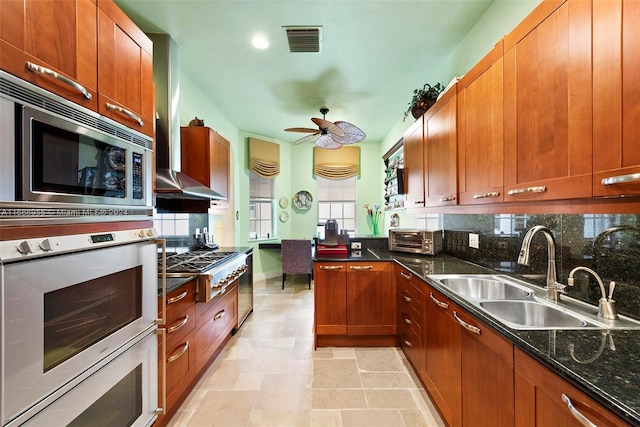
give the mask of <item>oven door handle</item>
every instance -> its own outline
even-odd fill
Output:
[[[162,407],[156,409],[156,413],[162,415],[166,415],[167,401],[167,385],[166,381],[167,363],[167,350],[166,346],[167,332],[166,328],[157,328],[157,334],[161,335],[162,347]],[[162,268],[161,277],[162,289],[161,293],[162,307],[162,316],[156,319],[156,324],[166,325],[167,296],[166,289],[166,239],[155,239],[155,244],[161,246],[162,250]]]
[[[156,414],[162,415],[166,415],[167,401],[167,384],[166,380],[167,366],[167,359],[166,355],[167,351],[166,344],[167,333],[166,328],[160,328],[155,331],[161,337],[162,349],[162,366],[161,368],[163,373],[161,382],[162,390],[162,406],[155,409]]]
[[[162,259],[161,266],[162,267],[161,276],[162,289],[161,290],[161,316],[156,318],[156,324],[161,325],[165,325],[167,320],[166,316],[167,304],[166,281],[167,276],[166,271],[166,239],[156,239],[155,242],[156,245],[160,245],[162,249],[162,253],[161,258]]]

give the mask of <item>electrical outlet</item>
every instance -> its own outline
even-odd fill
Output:
[[[354,250],[361,250],[361,242],[351,242],[351,249]]]
[[[479,235],[474,233],[469,233],[469,247],[477,249],[479,249]]]

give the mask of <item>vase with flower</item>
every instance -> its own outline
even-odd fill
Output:
[[[375,204],[370,204],[368,203],[363,206],[367,211],[367,221],[370,222],[373,236],[379,236],[379,224],[381,213],[382,215],[381,205]]]

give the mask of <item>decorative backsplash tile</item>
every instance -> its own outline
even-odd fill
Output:
[[[452,255],[492,269],[499,273],[523,277],[529,281],[544,286],[547,268],[547,244],[544,236],[538,233],[532,241],[530,266],[520,265],[516,263],[524,235],[529,228],[538,225],[547,226],[554,234],[556,245],[556,262],[558,281],[567,284],[568,273],[575,267],[584,266],[593,269],[600,275],[607,289],[610,281],[617,282],[613,298],[617,301],[618,312],[640,320],[640,215],[630,214],[582,214],[560,215],[499,214],[495,215],[445,214],[442,219],[445,232],[444,251]],[[601,293],[595,277],[578,271],[575,276],[575,286],[568,289],[568,294],[578,299],[597,305]],[[479,249],[469,247],[469,233],[479,234]]]

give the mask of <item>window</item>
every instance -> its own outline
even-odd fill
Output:
[[[356,177],[337,180],[328,179],[317,176],[318,218],[320,223],[325,223],[327,219],[336,219],[341,230],[356,231]]]
[[[274,179],[269,179],[261,177],[250,171],[250,187],[249,216],[250,223],[249,230],[249,240],[266,239],[275,237],[274,215],[275,203],[275,190]]]

